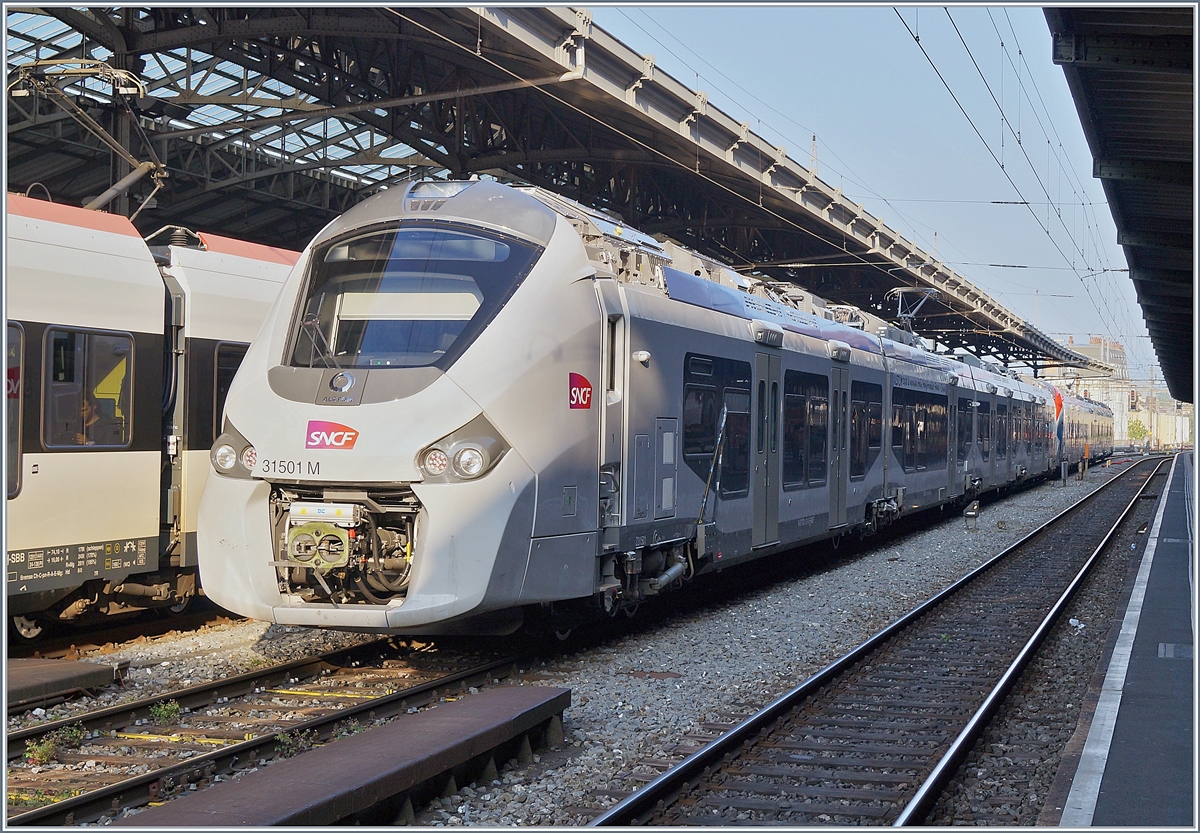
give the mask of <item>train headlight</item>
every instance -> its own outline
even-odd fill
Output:
[[[239,459],[243,467],[247,470],[253,472],[257,461],[257,456],[255,448],[251,445],[246,447],[242,452]]]
[[[476,479],[482,477],[497,464],[510,447],[482,413],[459,429],[432,444],[418,455],[418,464],[428,482],[450,482]]]
[[[449,459],[445,452],[440,449],[435,448],[428,451],[424,456],[422,467],[427,474],[434,477],[440,476],[446,471],[449,461]]]
[[[457,452],[454,458],[454,470],[459,476],[469,479],[479,476],[485,468],[486,460],[482,451],[474,447],[468,446]]]
[[[251,478],[257,461],[257,454],[255,449],[227,419],[223,430],[210,451],[210,460],[215,471],[223,476],[246,479]]]
[[[217,468],[227,472],[231,470],[238,461],[238,456],[234,448],[226,442],[215,447],[213,454],[213,460]]]

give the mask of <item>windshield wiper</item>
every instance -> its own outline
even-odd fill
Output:
[[[308,313],[302,320],[302,330],[308,334],[311,344],[309,368],[313,366],[314,358],[320,358],[326,368],[332,367],[336,369],[341,369],[334,356],[331,348],[320,327],[319,316],[315,313]]]

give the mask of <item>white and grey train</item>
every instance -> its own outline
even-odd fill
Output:
[[[1062,395],[1048,386],[929,352],[917,338],[861,311],[839,310],[861,326],[833,321],[820,300],[793,286],[761,282],[541,189],[462,181],[420,183],[366,200],[324,229],[303,253],[230,387],[197,525],[201,573],[207,595],[239,614],[280,623],[405,633],[500,632],[516,627],[523,609],[586,599],[611,615],[699,575],[819,539],[878,529],[899,516],[1056,471],[1061,459],[1102,458],[1111,447],[1111,415],[1106,406]]]
[[[176,229],[157,246],[148,245],[129,221],[119,216],[7,194],[6,278],[7,610],[17,638],[38,638],[49,619],[84,624],[104,615],[154,607],[180,611],[197,592],[196,515],[224,397],[237,366],[299,253]]]

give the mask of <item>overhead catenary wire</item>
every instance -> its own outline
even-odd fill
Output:
[[[932,57],[900,13],[898,9],[894,9],[897,16],[924,56],[976,135],[1019,197],[1026,203],[1032,217],[1045,234],[1050,242],[1068,264],[1074,265],[1072,260],[1062,248],[1054,237],[1047,225],[1042,223],[1032,205],[1029,205],[1021,189],[1014,180],[1010,171],[1006,170],[1001,159],[996,154],[950,85]],[[1089,299],[1101,320],[1105,322],[1105,316],[1101,305],[1097,303],[1086,283],[1081,280]],[[1109,316],[1105,326],[1110,326],[1115,333],[1122,333],[1122,329],[1118,326],[1113,318]],[[984,83],[997,106],[1000,106],[985,77]],[[1053,199],[1044,183],[1037,177],[1039,183],[1042,187],[1048,199]],[[982,78],[983,74],[967,46],[968,53],[972,61]],[[961,40],[962,36],[947,8],[946,12]],[[1066,228],[1060,212],[1055,211],[1056,215]],[[1031,167],[1034,167],[1026,154],[1024,154]],[[1067,237],[1071,237],[1069,228]],[[1072,244],[1076,243],[1072,237]]]

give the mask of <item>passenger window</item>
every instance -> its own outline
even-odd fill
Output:
[[[826,482],[827,472],[826,456],[828,424],[828,399],[815,397],[810,399],[809,424],[809,467],[808,482],[810,486],[822,485]]]
[[[683,454],[685,463],[703,481],[707,481],[711,473],[716,474],[720,495],[738,497],[747,493],[749,480],[751,365],[747,362],[718,357],[687,354],[684,359],[683,422]],[[714,454],[717,448],[722,402],[727,406],[724,438],[722,442],[720,472],[713,472]]]
[[[990,403],[986,401],[980,401],[977,411],[976,428],[976,442],[983,460],[987,462],[990,458],[991,442],[991,410]]]
[[[766,398],[766,383],[763,379],[758,382],[758,408],[759,420],[757,442],[757,453],[761,454],[764,453],[766,446],[766,435],[768,431],[768,421],[769,417]]]
[[[719,419],[719,411],[716,388],[688,385],[685,389],[683,409],[684,448],[684,456],[702,455],[710,458],[715,450]]]
[[[970,399],[961,396],[958,400],[957,421],[957,460],[962,463],[968,459],[969,449],[973,438],[972,433],[973,428],[972,421],[973,414]]]
[[[997,456],[1002,458],[1007,456],[1009,431],[1008,424],[1007,405],[998,403],[996,407],[997,433]]]
[[[248,345],[231,343],[218,343],[215,353],[215,381],[213,421],[213,443],[223,429],[223,412],[230,385],[248,349]]]
[[[747,493],[749,483],[750,431],[751,427],[750,410],[750,390],[739,390],[725,389],[724,400],[727,411],[726,422],[726,437],[721,466],[720,483],[720,493],[722,497],[732,496]]]
[[[6,394],[7,492],[7,498],[14,498],[20,490],[21,454],[21,421],[23,397],[23,331],[19,325],[9,323],[7,327]]]
[[[948,461],[948,399],[943,395],[893,387],[893,450],[896,458],[906,471],[944,468]],[[959,439],[959,459],[965,459],[964,434],[961,428],[965,410],[966,425],[970,424],[970,413],[967,400],[959,399],[960,434]]]
[[[773,454],[777,452],[778,448],[778,425],[779,403],[779,386],[778,382],[773,381],[771,385],[771,406],[769,432],[770,434],[770,450]]]
[[[866,403],[852,400],[850,404],[850,461],[849,470],[851,478],[860,478],[866,475]]]
[[[874,464],[882,447],[882,386],[854,380],[851,384],[851,398],[850,443],[851,448],[850,467],[852,477],[863,477]]]
[[[797,394],[784,394],[784,418],[783,457],[782,467],[784,489],[804,487],[806,478],[805,462],[807,414],[805,397]]]
[[[784,451],[784,487],[791,489],[823,485],[826,481],[826,458],[828,439],[828,418],[829,376],[794,370],[787,370],[784,377],[785,422]]]
[[[47,352],[45,361],[46,379],[43,418],[43,443],[48,448],[120,448],[129,446],[132,434],[133,340],[129,335],[71,330],[49,329],[46,338]]]

